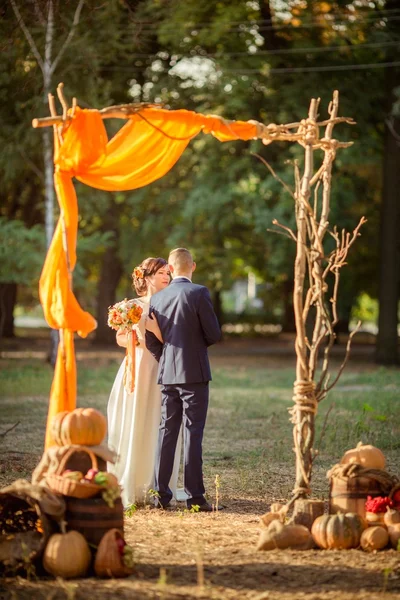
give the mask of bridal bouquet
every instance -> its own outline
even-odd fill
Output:
[[[108,324],[112,329],[122,331],[131,332],[136,324],[139,322],[142,315],[143,309],[133,300],[124,299],[124,300],[109,307],[108,312]]]
[[[123,379],[124,387],[128,393],[133,393],[135,386],[135,349],[138,342],[136,331],[136,326],[140,320],[143,310],[134,300],[129,300],[126,299],[113,305],[108,308],[108,325],[113,329],[119,331],[123,331],[127,333],[127,342],[126,353],[125,370]]]

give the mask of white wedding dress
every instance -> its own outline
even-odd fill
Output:
[[[138,503],[149,502],[148,490],[154,487],[154,471],[161,411],[161,390],[157,382],[158,363],[145,346],[145,319],[148,314],[149,304],[138,298],[137,303],[142,307],[143,312],[137,327],[137,335],[139,344],[136,348],[135,385],[134,392],[130,394],[124,389],[123,381],[126,358],[122,362],[112,388],[108,404],[108,446],[117,453],[117,459],[115,464],[108,463],[108,470],[116,475],[122,487],[122,500],[124,507]],[[183,491],[177,489],[182,440],[182,434],[180,434],[176,450],[174,468],[170,483],[174,498],[185,499]]]

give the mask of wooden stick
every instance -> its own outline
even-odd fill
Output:
[[[162,108],[163,106],[159,104],[143,103],[134,103],[130,104],[125,104],[112,106],[101,109],[97,111],[101,114],[102,119],[114,118],[127,119],[131,115],[135,114],[145,108]],[[37,128],[46,127],[54,125],[62,125],[64,121],[62,116],[50,116],[52,117],[36,118],[32,120],[32,127]],[[71,120],[73,116],[67,115],[65,121]],[[97,110],[96,108],[91,110]]]
[[[58,84],[57,89],[57,94],[63,109],[62,122],[63,124],[66,121],[68,112],[68,104],[63,91],[64,85],[62,82]]]
[[[9,428],[3,432],[0,433],[0,437],[4,437],[11,431],[17,427],[20,423],[20,421],[19,421],[13,425]]]
[[[291,189],[275,172],[271,166],[263,157],[256,153],[252,152],[251,154],[259,159],[269,170],[275,179],[277,179],[288,193],[294,198],[294,193]]]
[[[75,97],[73,97],[72,101],[71,118],[73,118],[75,114],[77,105],[77,98]]]

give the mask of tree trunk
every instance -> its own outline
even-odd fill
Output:
[[[376,362],[387,365],[399,363],[398,348],[398,335],[397,330],[398,324],[399,272],[400,267],[398,234],[400,222],[400,120],[390,115],[394,99],[393,90],[395,85],[393,69],[387,69],[386,87],[390,100],[387,118],[392,120],[385,125],[383,174],[383,193],[381,209],[380,249],[379,272],[379,330],[376,349]]]
[[[293,291],[294,283],[292,279],[290,279],[283,282],[282,288],[283,302],[283,314],[282,331],[292,333],[296,331],[294,314],[293,303]]]
[[[305,526],[311,531],[312,525],[316,518],[324,514],[324,501],[316,500],[312,500],[300,499],[295,501],[294,506],[294,510],[293,515],[291,519],[291,523]]]
[[[54,230],[54,188],[53,175],[54,167],[53,160],[52,139],[53,131],[49,128],[44,128],[43,133],[43,154],[45,177],[45,225],[46,241],[47,249],[50,245]]]
[[[10,338],[14,337],[14,318],[13,314],[17,296],[17,283],[2,283],[0,286],[0,337]]]
[[[96,331],[94,343],[99,344],[115,344],[115,331],[110,328],[107,324],[108,307],[116,302],[116,290],[123,272],[123,267],[120,259],[118,255],[119,221],[119,213],[118,206],[114,201],[112,194],[110,194],[110,204],[108,212],[104,222],[104,231],[114,232],[114,242],[105,251],[103,257],[99,282],[98,286],[97,309],[96,316],[98,325]]]
[[[213,294],[213,299],[214,309],[218,320],[221,327],[223,325],[224,319],[221,294],[220,290],[215,290]]]
[[[45,226],[46,242],[47,250],[50,246],[54,231],[54,215],[55,195],[53,175],[54,171],[53,148],[53,131],[49,128],[45,128],[43,132],[43,152],[45,183]],[[54,26],[54,22],[53,3],[49,1],[48,8],[46,36],[45,53],[45,58],[43,68],[43,100],[46,106],[48,102],[48,98],[51,88],[51,60],[53,44]],[[50,345],[47,360],[54,367],[56,363],[59,341],[59,330],[52,329],[50,332]]]
[[[112,305],[116,302],[116,290],[123,271],[122,266],[117,255],[117,244],[107,248],[103,257],[101,272],[98,288],[97,311],[96,315],[98,324],[94,342],[97,344],[111,344],[115,343],[115,332],[107,324],[107,319],[108,307]]]
[[[53,133],[51,129],[45,128],[43,132],[43,153],[45,177],[45,222],[46,244],[47,248],[49,248],[52,238],[54,230],[54,192],[53,173],[54,169],[53,162],[52,137]],[[59,338],[58,330],[53,330],[52,328],[50,335],[50,342],[49,353],[47,359],[50,364],[54,367],[56,363]]]

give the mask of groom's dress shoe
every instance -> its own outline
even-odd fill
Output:
[[[165,510],[172,510],[176,508],[174,505],[169,502],[168,504],[164,505],[159,502],[156,504],[152,505],[153,510],[154,509]]]
[[[194,507],[198,506],[198,510],[195,511],[198,512],[216,512],[216,507],[206,502],[197,506],[196,504],[186,507],[190,510],[193,506]],[[224,509],[224,507],[220,505],[218,505],[218,511]]]

